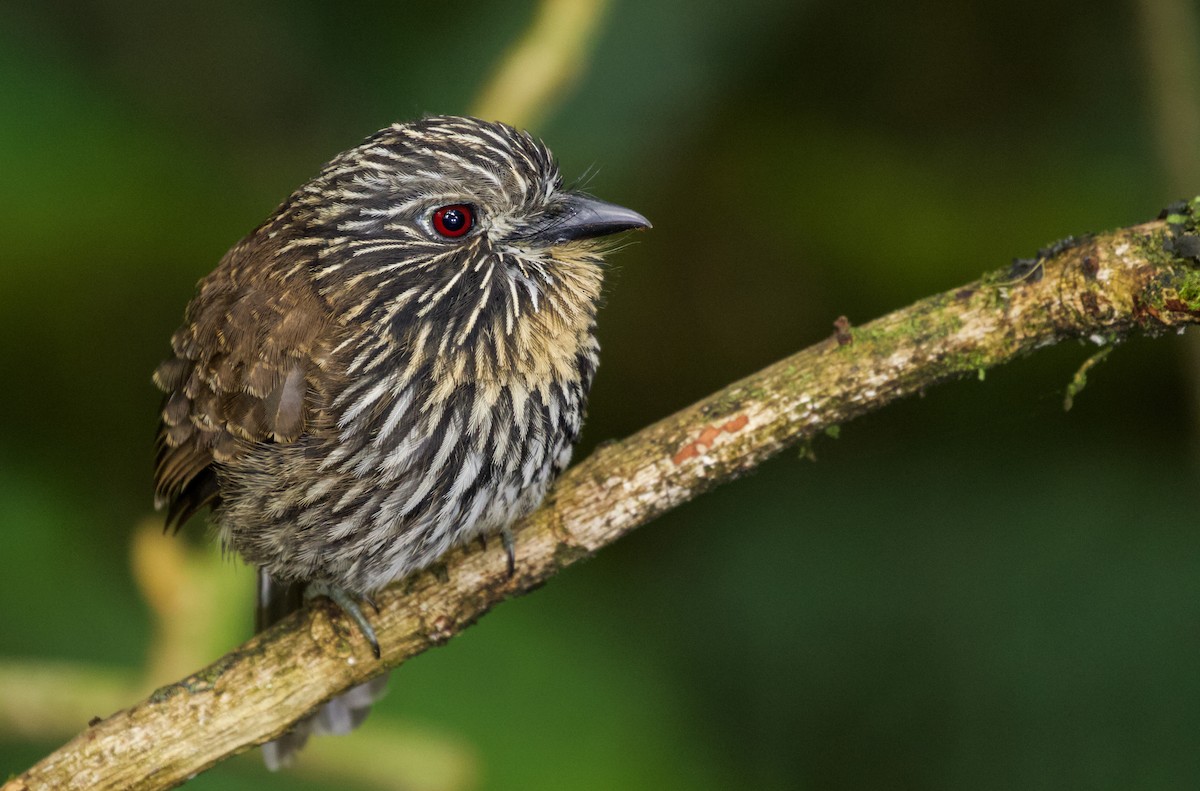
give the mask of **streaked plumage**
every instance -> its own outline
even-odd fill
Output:
[[[534,508],[570,459],[599,357],[593,327],[601,288],[601,236],[649,224],[639,214],[564,190],[554,159],[539,141],[506,125],[453,116],[387,127],[338,157],[284,202],[271,218],[236,245],[202,283],[171,343],[175,356],[157,368],[155,382],[165,393],[156,478],[156,500],[175,527],[209,504],[222,541],[267,575],[261,607],[271,621],[296,604],[293,584],[323,583],[361,597],[428,565],[454,545],[505,527]],[[470,208],[475,223],[464,236],[448,239],[432,226],[433,211],[454,204]]]

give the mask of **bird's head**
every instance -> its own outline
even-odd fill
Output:
[[[278,256],[307,258],[315,284],[341,319],[370,323],[398,338],[429,322],[449,346],[469,345],[483,335],[496,342],[519,331],[523,319],[533,320],[535,333],[591,322],[600,293],[601,258],[608,236],[651,224],[638,213],[565,188],[553,156],[539,140],[508,125],[463,117],[436,116],[388,127],[331,161],[314,180],[300,188],[259,231],[278,238]]]

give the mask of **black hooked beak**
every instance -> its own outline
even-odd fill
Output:
[[[576,240],[595,238],[635,229],[650,229],[652,225],[644,216],[630,209],[581,194],[568,194],[544,226],[535,230],[528,239],[547,246],[554,246]]]

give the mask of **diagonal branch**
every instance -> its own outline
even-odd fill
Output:
[[[834,336],[744,379],[625,440],[604,446],[563,476],[545,505],[516,531],[517,575],[509,580],[501,548],[454,550],[439,568],[394,585],[379,598],[380,613],[373,620],[384,654],[378,663],[353,627],[331,606],[310,607],[236,649],[216,663],[87,728],[80,735],[0,790],[171,788],[225,758],[274,737],[324,700],[454,636],[504,599],[532,590],[556,573],[716,484],[738,477],[787,446],[937,383],[982,371],[1061,340],[1084,337],[1106,345],[1138,331],[1156,333],[1200,321],[1200,246],[1190,211],[1200,206],[1200,198],[1163,220],[1055,246],[1036,260],[1018,261],[1014,269],[929,298],[856,329],[840,318]]]
[[[472,114],[485,119],[501,119],[518,128],[534,127],[580,76],[590,56],[609,2],[605,0],[542,0],[529,27],[520,39],[510,48],[473,104]]]

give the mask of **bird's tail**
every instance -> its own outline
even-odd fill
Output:
[[[316,712],[295,723],[291,729],[276,739],[262,745],[263,759],[268,769],[274,771],[292,764],[298,751],[302,749],[311,734],[346,734],[363,723],[372,704],[383,696],[388,677],[387,673],[357,686],[323,704]],[[304,603],[304,584],[280,581],[259,568],[256,608],[256,632],[261,632],[294,611],[300,609]]]

